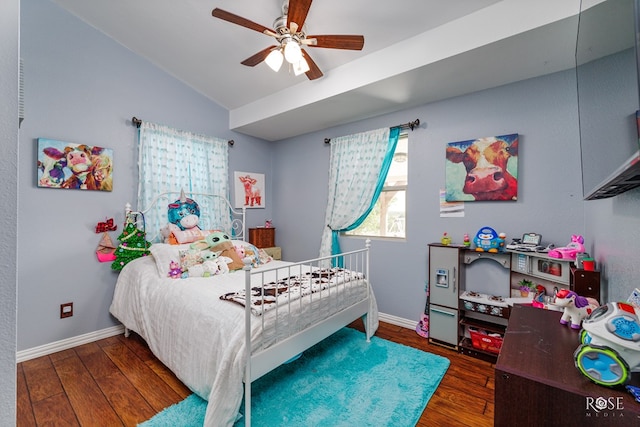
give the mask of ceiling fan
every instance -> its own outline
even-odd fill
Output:
[[[278,44],[268,47],[241,62],[244,65],[252,67],[264,61],[275,71],[278,71],[285,58],[292,66],[295,76],[304,73],[311,81],[323,76],[322,72],[310,56],[302,46],[325,48],[353,50],[362,50],[365,38],[361,35],[307,35],[304,25],[312,0],[283,0],[282,15],[275,20],[272,29],[266,27],[234,14],[218,8],[213,9],[212,16],[262,33],[275,38]]]

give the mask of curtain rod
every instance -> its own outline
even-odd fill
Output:
[[[409,129],[413,131],[415,127],[416,128],[419,127],[420,123],[420,119],[416,119],[416,120],[403,124],[392,127],[398,127],[402,129],[400,130],[404,130]],[[329,138],[325,138],[324,141],[325,144],[329,144],[332,140]]]
[[[142,120],[137,118],[138,117],[133,116],[132,119],[132,124],[135,125],[139,129],[142,123]],[[233,140],[228,140],[228,144],[232,147],[235,143],[235,141]]]

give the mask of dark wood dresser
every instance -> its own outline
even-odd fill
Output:
[[[544,310],[524,305],[516,305],[512,310],[501,351],[495,366],[495,427],[528,426],[560,426],[564,427],[607,426],[640,426],[640,404],[622,386],[614,389],[594,384],[580,373],[574,364],[574,352],[579,346],[579,332],[559,323],[562,312]],[[631,373],[631,384],[640,386],[640,373]],[[606,408],[597,411],[596,399],[607,404]]]
[[[266,248],[275,247],[275,228],[258,227],[254,228],[249,228],[249,243],[253,244],[258,248]]]

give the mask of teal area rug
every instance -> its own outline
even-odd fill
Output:
[[[351,328],[344,328],[303,353],[302,357],[290,363],[285,364],[254,382],[252,386],[252,426],[279,426],[414,426],[438,386],[450,363],[448,359],[376,337],[367,343],[363,333]],[[141,425],[145,427],[203,426],[206,402],[195,395],[191,395],[183,401],[166,409]],[[235,426],[244,426],[244,419],[240,419]]]

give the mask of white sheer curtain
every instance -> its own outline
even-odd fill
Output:
[[[328,199],[325,221],[326,226],[323,232],[320,251],[321,258],[339,252],[338,233],[362,221],[375,202],[381,187],[380,180],[384,183],[390,162],[394,152],[398,137],[399,129],[385,128],[337,138],[331,140],[331,151]]]
[[[154,198],[164,192],[179,192],[183,188],[188,198],[193,193],[204,193],[222,195],[228,198],[228,142],[223,139],[196,134],[153,123],[143,122],[139,130],[139,162],[138,209],[143,210],[149,207]],[[231,220],[228,206],[218,200],[194,196],[192,198],[201,206],[200,229],[218,229],[231,230]],[[167,203],[159,202],[145,217],[149,238],[156,236],[160,228],[167,225]]]

